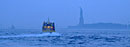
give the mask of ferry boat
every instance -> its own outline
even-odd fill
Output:
[[[49,19],[49,17],[47,22],[43,22],[42,31],[45,32],[51,32],[49,33],[55,32],[55,26],[54,22],[50,22]]]

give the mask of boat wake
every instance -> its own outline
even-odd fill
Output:
[[[61,34],[57,33],[53,33],[55,32],[51,33],[47,33],[37,34],[26,34],[18,35],[6,36],[0,36],[0,38],[9,38],[22,37],[38,37],[51,36],[61,36]]]

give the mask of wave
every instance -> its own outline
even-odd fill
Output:
[[[18,35],[6,36],[0,36],[0,38],[9,38],[22,37],[37,37],[50,36],[61,36],[61,34],[57,33],[43,33],[41,34],[26,34]]]

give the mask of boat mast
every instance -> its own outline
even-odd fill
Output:
[[[50,23],[49,17],[48,19],[48,23]]]

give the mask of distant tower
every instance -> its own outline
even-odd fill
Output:
[[[83,12],[82,8],[80,6],[80,15],[79,24],[80,26],[84,25],[84,23]]]
[[[130,23],[129,25],[130,22],[128,20],[127,29],[129,32],[129,27]]]
[[[11,29],[15,29],[15,26],[13,25],[12,24]]]

